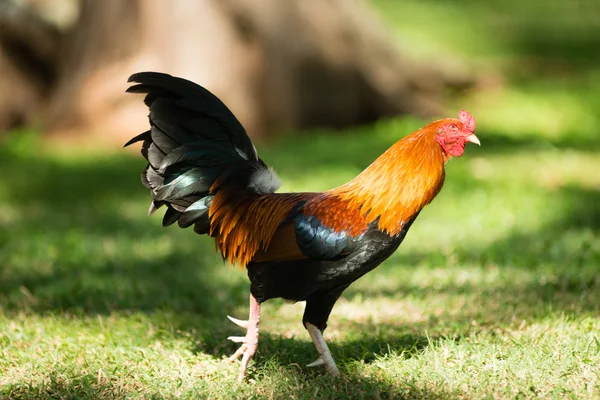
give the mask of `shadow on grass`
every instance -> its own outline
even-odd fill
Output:
[[[0,261],[12,260],[13,267],[1,271],[0,288],[5,295],[22,298],[23,288],[39,299],[31,303],[12,300],[4,303],[5,308],[31,307],[40,311],[56,309],[81,309],[92,312],[108,312],[115,309],[141,309],[168,308],[198,311],[212,308],[210,297],[238,299],[244,303],[246,288],[244,273],[235,281],[225,279],[212,267],[219,263],[210,240],[173,227],[163,230],[155,218],[145,218],[143,204],[150,198],[139,182],[138,174],[145,162],[131,157],[113,157],[70,164],[32,155],[18,156],[0,148],[4,159],[3,166],[12,173],[2,176],[0,183],[7,203],[18,211],[8,229],[0,233]],[[515,262],[507,257],[515,257],[542,263],[552,261],[562,256],[570,268],[582,252],[564,248],[555,242],[564,232],[575,229],[597,231],[600,227],[600,193],[577,187],[565,187],[548,194],[565,205],[565,213],[555,218],[552,224],[534,232],[513,234],[485,249],[459,250],[459,262],[509,264]],[[309,175],[312,168],[363,168],[388,145],[383,139],[366,141],[353,137],[326,137],[328,146],[324,147],[308,139],[298,139],[297,145],[271,148],[267,153],[277,154],[278,161],[295,168],[311,160],[302,172]],[[477,150],[482,155],[517,149],[527,149],[548,142],[531,139],[519,140],[492,135],[489,145]],[[466,177],[450,177],[451,185],[459,190],[470,190],[481,186],[482,182]],[[156,252],[150,247],[143,256],[132,254],[132,247],[148,241],[154,247],[171,240],[166,251]],[[562,148],[590,149],[590,143],[562,139],[551,145]],[[407,258],[421,259],[429,255],[412,254]],[[283,168],[286,175],[295,175],[292,170]],[[123,211],[124,204],[133,209]],[[57,253],[46,258],[44,253]],[[330,154],[334,147],[339,154]],[[13,256],[20,251],[21,258]]]
[[[417,356],[429,343],[437,341],[439,337],[426,337],[406,332],[408,327],[386,324],[380,324],[376,327],[368,324],[351,323],[347,329],[355,329],[361,332],[361,336],[352,338],[343,342],[329,341],[328,345],[337,362],[342,365],[352,362],[370,364],[378,357],[401,354],[406,359]],[[259,369],[262,363],[269,363],[274,361],[283,366],[295,364],[299,364],[302,370],[307,373],[313,372],[322,373],[323,368],[310,368],[304,366],[318,358],[318,354],[307,332],[303,332],[304,337],[292,338],[283,338],[276,333],[262,332],[258,360],[255,360]]]
[[[53,376],[49,377],[49,382],[36,385],[6,387],[0,394],[8,399],[92,399],[108,399],[125,398],[129,393],[121,387],[111,385],[110,383],[98,383],[98,375],[89,374],[67,382],[62,381],[64,378]]]

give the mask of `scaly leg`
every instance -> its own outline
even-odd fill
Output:
[[[243,356],[239,375],[238,376],[238,381],[242,382],[244,378],[247,367],[257,349],[258,341],[258,328],[260,316],[260,304],[254,296],[250,293],[250,300],[249,319],[246,321],[239,320],[229,316],[227,317],[237,325],[248,330],[247,331],[246,336],[231,336],[227,338],[237,343],[242,343],[241,347],[228,359],[231,363],[241,356]]]
[[[317,350],[319,354],[319,358],[315,361],[307,365],[307,367],[312,367],[322,365],[324,365],[327,371],[331,374],[335,376],[339,376],[340,374],[335,362],[323,337],[321,330],[315,326],[310,323],[306,322],[305,325]]]

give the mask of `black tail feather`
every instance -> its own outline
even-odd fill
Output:
[[[137,82],[127,89],[127,93],[146,93],[145,103],[150,109],[149,117],[151,129],[131,139],[124,146],[143,141],[141,153],[149,163],[142,173],[142,183],[152,191],[153,198],[149,211],[149,215],[164,205],[168,207],[163,219],[163,226],[169,226],[176,222],[183,228],[194,225],[194,231],[201,234],[209,233],[210,227],[208,212],[213,195],[211,190],[218,177],[222,185],[234,186],[240,190],[250,190],[258,194],[275,191],[279,185],[273,174],[259,158],[253,145],[243,127],[227,107],[209,91],[190,81],[155,72],[143,72],[131,76],[127,82]],[[266,180],[269,184],[264,185],[266,174],[270,177]]]
[[[123,147],[127,147],[132,144],[137,142],[142,141],[151,140],[150,131],[151,130],[148,130],[136,136],[127,142]]]
[[[176,222],[181,215],[182,213],[169,206],[163,218],[162,225],[165,227],[169,226]]]

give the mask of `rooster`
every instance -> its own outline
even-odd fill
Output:
[[[228,339],[242,344],[229,360],[242,359],[238,380],[242,381],[249,362],[257,350],[260,307],[264,301],[275,298],[306,302],[303,322],[319,354],[318,359],[307,366],[323,365],[330,374],[339,375],[339,371],[323,337],[332,308],[344,290],[352,283],[387,259],[398,247],[420,212],[441,190],[445,176],[445,163],[453,157],[462,156],[466,142],[481,144],[474,134],[475,119],[465,111],[460,111],[458,119],[448,118],[435,121],[398,141],[355,178],[347,183],[325,192],[275,193],[280,184],[275,172],[262,161],[240,122],[220,100],[206,89],[190,81],[154,71],[133,74],[127,82],[135,82],[126,92],[146,94],[145,103],[149,108],[150,129],[130,140],[125,146],[141,141],[143,155],[149,163],[142,173],[142,182],[153,193],[149,214],[164,206],[163,227],[177,223],[182,228],[193,226],[195,233],[211,235],[224,259],[245,267],[251,281],[249,320],[228,319],[246,330],[246,336],[233,336]]]

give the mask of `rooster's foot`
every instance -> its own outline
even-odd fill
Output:
[[[260,305],[254,296],[250,295],[250,307],[249,318],[247,321],[239,320],[229,316],[228,317],[232,322],[241,327],[247,329],[246,336],[231,336],[227,339],[242,344],[234,354],[229,359],[230,363],[236,360],[242,355],[242,360],[238,379],[239,383],[243,381],[248,364],[257,350],[258,342],[258,326],[260,314]]]
[[[315,361],[307,365],[307,367],[314,367],[324,365],[326,370],[332,375],[339,376],[340,374],[336,364],[333,358],[323,337],[321,330],[315,326],[307,322],[305,325],[317,350],[319,354],[319,358]]]

